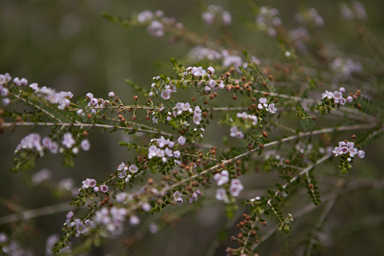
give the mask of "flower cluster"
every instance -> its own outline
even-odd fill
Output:
[[[93,114],[95,114],[98,109],[103,109],[109,105],[110,103],[110,101],[102,98],[97,98],[90,92],[86,94],[86,99],[89,101],[87,105],[87,108],[91,110],[90,112]],[[80,115],[84,116],[85,114],[83,109],[79,109],[77,112],[78,115]],[[110,98],[111,99],[115,97],[115,96],[114,92],[110,92],[108,95]]]
[[[231,16],[229,11],[223,10],[223,8],[221,6],[209,5],[206,12],[202,13],[202,18],[206,24],[206,25],[210,26],[214,24],[216,18],[216,21],[222,20],[222,24],[227,25],[227,26],[231,24],[232,20]]]
[[[244,188],[240,180],[238,179],[232,179],[231,182],[231,184],[229,188],[229,191],[232,197],[237,197]],[[220,201],[224,201],[224,203],[228,203],[229,201],[226,190],[223,188],[218,188],[216,192],[216,199]]]
[[[47,238],[46,245],[46,254],[44,255],[49,256],[54,255],[52,249],[56,246],[54,245],[60,241],[60,236],[57,234],[53,234]],[[69,245],[61,250],[61,253],[68,254],[72,253]]]
[[[157,157],[161,158],[164,163],[168,162],[168,158],[180,158],[181,154],[179,150],[175,150],[173,151],[172,149],[174,146],[176,144],[168,139],[166,139],[162,136],[161,138],[157,139],[152,139],[151,141],[152,145],[148,148],[148,159],[153,159],[151,158]],[[182,137],[179,137],[178,141],[180,145],[184,145],[185,141],[185,138],[181,136]]]
[[[229,172],[226,170],[224,170],[220,173],[216,173],[214,176],[214,180],[216,180],[217,181],[217,185],[220,186],[228,182],[229,180]]]
[[[74,227],[76,228],[76,234],[78,237],[81,233],[82,234],[86,233],[90,231],[90,228],[94,228],[95,226],[94,222],[88,219],[86,219],[83,221],[80,219],[74,219],[74,214],[71,210],[66,216],[67,219],[65,223],[63,224],[71,228]]]
[[[103,193],[107,193],[109,189],[109,187],[108,186],[104,184],[99,186],[97,186],[97,183],[95,179],[91,179],[87,178],[86,180],[82,181],[82,189],[85,190],[89,188],[93,188],[94,192],[99,192],[99,191]]]
[[[355,154],[356,156],[356,153],[359,158],[364,158],[365,156],[365,152],[362,150],[358,150],[355,146],[354,142],[344,141],[340,141],[337,148],[336,146],[333,151],[331,152],[335,154],[335,156],[344,155],[349,155],[350,158],[354,158]]]
[[[6,87],[7,83],[13,78],[8,74],[10,73],[6,73],[4,74],[0,74],[0,93],[2,97],[4,97],[6,98],[3,98],[2,103],[5,106],[9,105],[10,101],[10,99],[8,98],[5,97],[7,97],[9,93],[9,89]],[[20,81],[18,77],[14,79],[18,82],[19,86],[23,85],[27,85],[28,81],[24,78],[23,77]]]
[[[241,139],[245,138],[244,137],[244,133],[240,131],[237,127],[238,126],[232,126],[230,130],[230,135],[231,137],[235,137]]]
[[[306,26],[311,26],[320,27],[324,25],[324,21],[322,17],[318,14],[317,10],[313,8],[308,8],[310,9],[307,9],[301,13],[295,15],[295,18],[297,22]]]
[[[70,91],[66,92],[65,91],[57,92],[53,89],[45,86],[39,88],[37,83],[34,83],[30,85],[30,86],[38,97],[42,97],[52,104],[56,104],[58,105],[58,109],[62,110],[69,106],[71,102],[70,103],[70,99],[74,96],[73,95]]]
[[[125,165],[123,161],[117,168],[118,171],[121,171],[118,173],[118,177],[122,179],[125,179],[126,182],[129,182],[131,177],[132,177],[129,173],[127,176],[127,171],[128,171],[133,174],[138,172],[138,168],[137,166],[133,164],[129,166],[130,165]]]
[[[104,207],[97,211],[96,211],[95,215],[93,218],[94,223],[103,227],[104,227],[107,233],[102,234],[105,236],[116,236],[121,234],[124,229],[124,225],[123,224],[128,213],[126,209],[122,207],[121,208],[115,207],[110,208]],[[133,225],[140,222],[139,220],[130,220],[131,224],[134,223]],[[138,219],[135,215],[130,218],[136,218]]]
[[[156,37],[162,37],[164,34],[164,27],[167,26],[173,26],[177,29],[181,29],[183,28],[183,24],[179,22],[176,22],[176,19],[172,17],[172,18],[165,17],[163,11],[159,10],[158,10],[154,13],[148,10],[145,10],[145,11],[138,13],[136,17],[138,22],[141,24],[144,24],[149,25],[147,29],[148,33],[153,36]]]
[[[307,44],[309,43],[310,37],[307,29],[303,27],[299,27],[289,32],[290,40],[291,40],[293,45],[298,51],[303,52],[307,52]]]
[[[189,56],[193,59],[197,61],[200,61],[205,59],[213,61],[216,60],[222,60],[222,66],[226,68],[230,67],[231,66],[235,67],[236,71],[240,72],[239,68],[238,67],[240,66],[244,68],[246,68],[248,64],[248,63],[243,61],[242,57],[235,55],[231,54],[228,50],[223,50],[220,52],[201,46],[196,46],[190,51]],[[250,60],[258,65],[262,62],[258,59],[254,56],[250,56]]]
[[[338,73],[341,78],[347,79],[351,77],[352,73],[361,73],[363,68],[362,67],[361,63],[355,62],[352,59],[348,58],[336,58],[330,65],[331,70],[332,70]]]
[[[267,104],[269,103],[266,102],[268,102],[267,98],[259,98],[258,110],[259,109],[264,109],[269,112],[272,113],[276,113],[277,110],[274,103]]]
[[[367,19],[367,14],[365,10],[364,6],[361,2],[355,1],[354,0],[350,6],[344,3],[340,4],[341,13],[343,18],[347,20],[359,19],[363,19],[363,20]]]
[[[50,179],[52,175],[51,171],[47,169],[42,169],[42,170],[32,175],[32,182],[35,186],[40,184],[46,180]]]
[[[44,137],[41,141],[41,136],[37,133],[31,133],[21,140],[20,144],[16,147],[15,154],[22,150],[35,150],[40,153],[40,157],[44,155],[44,148],[48,149],[53,154],[57,154],[59,151],[59,144],[48,137]],[[76,142],[71,133],[69,131],[63,135],[62,145],[69,149],[72,148],[72,152],[76,155],[79,151],[78,147],[73,147]],[[81,148],[85,151],[88,151],[90,148],[90,143],[88,139],[84,139],[80,144]],[[60,148],[60,153],[64,152],[64,148]]]
[[[254,115],[250,115],[245,112],[241,112],[243,113],[237,113],[236,115],[237,117],[242,119],[245,120],[250,120],[252,124],[252,125],[256,125],[257,123],[257,117]]]
[[[277,9],[264,6],[260,8],[260,13],[256,16],[256,20],[255,21],[258,26],[259,30],[266,31],[269,36],[274,37],[277,35],[276,28],[282,24],[281,19],[277,16],[279,15],[279,11]]]
[[[326,90],[325,93],[322,93],[322,99],[326,99],[330,100],[333,99],[334,103],[340,104],[341,105],[345,105],[347,101],[349,103],[353,101],[353,97],[349,95],[346,99],[342,97],[344,96],[341,94],[345,92],[345,90],[342,86],[341,88],[340,86],[339,91],[334,91],[333,93]]]

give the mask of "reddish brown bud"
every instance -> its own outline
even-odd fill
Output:
[[[112,201],[110,204],[109,202],[109,207],[112,207],[113,205]]]
[[[235,86],[236,91],[237,90],[241,89],[240,88],[240,87],[237,83]]]
[[[272,75],[269,75],[268,78],[269,80],[273,80],[273,79]]]
[[[93,118],[92,117],[92,114],[90,112],[89,115],[88,113],[86,117],[89,119]]]
[[[268,133],[264,131],[262,132],[264,137],[267,138],[268,137]]]
[[[267,226],[267,222],[265,221],[264,221],[260,223],[263,225],[261,226],[266,227]]]
[[[218,96],[217,92],[214,92],[214,96],[217,97]]]
[[[133,100],[137,100],[138,98],[138,96],[133,96]]]
[[[131,117],[131,118],[134,122],[137,118],[135,115]]]
[[[355,139],[358,137],[356,135],[352,135],[352,139],[356,140]]]
[[[235,95],[231,98],[234,100],[238,99],[237,98]]]
[[[83,131],[83,136],[86,137],[88,136],[88,132],[87,131]]]
[[[252,101],[255,102],[256,100],[256,98],[254,97],[252,97]]]
[[[203,117],[207,117],[209,115],[205,112],[203,112],[202,115]]]
[[[314,116],[310,117],[314,120],[316,120],[316,116]]]
[[[197,99],[195,97],[191,97],[191,101],[195,101]]]
[[[21,122],[22,120],[20,116],[17,116],[15,120],[17,122]]]
[[[313,184],[309,184],[308,188],[312,190],[314,187],[314,185]]]
[[[210,97],[211,100],[215,97],[214,94],[211,94]]]
[[[151,185],[153,184],[154,180],[152,178],[148,178],[148,184]]]
[[[208,104],[208,101],[206,100],[205,99],[203,103],[205,104]]]
[[[240,238],[244,237],[243,236],[243,233],[238,233],[237,237]]]
[[[259,146],[260,149],[263,149],[265,147],[263,146],[265,145],[261,144]]]

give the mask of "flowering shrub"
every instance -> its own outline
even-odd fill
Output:
[[[133,160],[120,159],[114,166],[104,172],[104,180],[85,176],[78,182],[70,178],[63,179],[54,187],[55,193],[73,197],[67,208],[53,206],[49,214],[65,211],[61,238],[56,234],[49,236],[46,243],[46,254],[81,255],[105,244],[107,240],[123,239],[129,230],[144,227],[153,235],[173,223],[173,219],[208,204],[224,206],[229,225],[220,237],[223,244],[227,255],[257,255],[258,247],[277,230],[287,234],[296,227],[294,220],[325,204],[323,211],[305,246],[305,255],[313,255],[321,241],[320,229],[337,198],[348,191],[372,187],[383,189],[384,183],[349,184],[351,172],[359,172],[359,168],[352,168],[352,162],[364,161],[366,147],[383,133],[384,110],[379,80],[383,73],[376,73],[348,55],[328,49],[317,33],[328,23],[315,8],[304,8],[294,17],[301,27],[291,30],[285,26],[278,10],[269,6],[257,6],[250,4],[256,13],[244,18],[250,29],[267,35],[281,45],[280,56],[273,60],[257,54],[253,49],[245,50],[231,42],[220,42],[214,38],[201,38],[162,11],[145,10],[125,18],[104,14],[104,18],[127,27],[142,27],[154,38],[171,37],[185,41],[192,46],[187,59],[182,62],[170,58],[174,73],[165,75],[155,74],[149,87],[128,83],[140,93],[128,97],[111,92],[104,96],[91,92],[84,95],[75,95],[68,91],[60,91],[5,73],[0,75],[0,89],[3,107],[0,111],[0,130],[4,135],[20,127],[35,127],[52,128],[47,136],[47,131],[27,133],[15,150],[16,157],[11,171],[15,173],[35,168],[36,161],[42,162],[51,154],[60,155],[65,167],[75,167],[75,160],[82,150],[91,155],[94,149],[88,135],[97,129],[128,133],[130,140],[118,143],[124,150],[128,149]],[[220,6],[204,6],[201,17],[204,24],[228,31],[235,16]],[[340,4],[341,15],[346,19],[362,23],[367,17],[363,3]],[[28,255],[17,240],[10,233],[2,232],[0,236],[2,251],[9,255]],[[30,176],[34,186],[51,181],[51,172],[46,168]],[[264,172],[273,175],[274,184],[261,191],[256,184]],[[321,74],[315,74],[301,60],[307,57],[318,58],[317,69],[327,69]],[[375,41],[373,34],[363,26],[359,31],[368,42]],[[2,219],[2,223],[22,221],[27,215]],[[142,234],[124,242],[130,246],[142,238]],[[166,214],[170,208],[179,209],[173,218]],[[335,185],[341,178],[348,184],[341,189]],[[371,45],[381,58],[381,45]],[[298,196],[301,200],[295,208],[289,205]],[[215,134],[225,134],[222,140],[210,139]],[[310,198],[299,197],[304,189]],[[332,159],[336,157],[340,159],[339,166]],[[23,105],[25,112],[17,111]],[[158,217],[151,221],[150,214]],[[296,209],[307,209],[295,213]]]

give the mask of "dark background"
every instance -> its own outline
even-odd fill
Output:
[[[108,91],[113,91],[124,100],[130,101],[135,92],[123,81],[128,78],[141,86],[149,88],[153,76],[160,74],[172,74],[172,67],[169,60],[172,56],[187,66],[186,55],[191,48],[181,41],[170,45],[167,36],[156,40],[142,28],[125,29],[102,18],[102,12],[129,18],[132,12],[163,10],[166,16],[174,17],[190,30],[208,35],[214,34],[213,29],[205,26],[201,18],[201,11],[194,1],[155,0],[149,1],[117,1],[105,0],[79,1],[1,0],[0,5],[0,73],[9,72],[12,77],[25,77],[30,81],[59,90],[72,91],[75,99],[91,92],[97,97],[107,97]],[[120,163],[133,157],[117,145],[124,138],[122,133],[111,134],[94,131],[90,134],[91,148],[90,152],[80,152],[74,168],[66,169],[61,166],[61,156],[48,154],[43,160],[38,161],[35,169],[13,174],[8,171],[12,166],[14,149],[23,137],[30,133],[30,128],[19,128],[12,133],[0,134],[0,197],[4,206],[9,198],[26,208],[31,209],[66,201],[51,195],[49,185],[34,187],[30,181],[31,174],[48,167],[53,173],[52,181],[58,181],[64,178],[73,177],[78,187],[85,178],[104,179]],[[319,255],[382,255],[383,217],[384,208],[381,190],[350,195],[336,202],[327,229],[332,242],[319,251]],[[214,205],[207,199],[208,206],[197,212],[193,211],[173,228],[167,227],[156,236],[150,235],[140,241],[133,255],[203,255],[226,221],[221,205]],[[321,34],[324,40],[337,50],[373,57],[360,41],[352,24],[341,19],[337,0],[307,1],[308,6],[315,7],[326,22]],[[233,22],[230,28],[236,41],[246,49],[255,49],[255,56],[274,57],[279,43],[262,33],[249,30],[236,17],[241,14],[253,20],[255,16],[249,9],[246,1],[209,1],[205,4],[216,4],[231,12]],[[36,255],[44,255],[46,237],[53,233],[59,233],[65,218],[63,213],[34,219],[32,229],[25,231],[26,238],[21,243],[34,250]],[[367,158],[355,164],[351,178],[378,179],[382,178],[382,138],[367,149]],[[383,18],[384,6],[381,0],[365,0],[364,4],[368,14],[367,25],[379,38],[383,38]],[[284,0],[280,1],[255,1],[259,6],[270,5],[278,9],[284,25],[292,29],[298,27],[293,18],[299,7],[299,1]],[[280,234],[260,247],[260,255],[282,255],[284,235]],[[260,189],[268,188],[263,181],[268,180],[272,187],[277,175],[257,173],[254,187]],[[112,247],[112,242],[102,248],[93,250],[91,255],[103,255],[121,250]],[[304,234],[293,225],[295,234],[290,236],[294,246],[300,247],[299,240]],[[224,136],[224,132],[207,137],[207,142],[212,143]],[[312,225],[310,216],[300,223],[304,230]],[[346,236],[341,236],[347,227],[355,224],[357,231],[347,232]],[[215,255],[224,255],[223,251],[228,243],[227,239]],[[0,210],[0,217],[11,213],[3,206]],[[10,228],[1,224],[0,230],[9,234]],[[118,248],[125,248],[126,244],[117,239]],[[45,135],[49,130],[40,129],[40,134]],[[237,233],[233,229],[226,237]],[[362,224],[365,217],[369,224]],[[252,195],[252,191],[248,191],[246,195]],[[338,162],[334,161],[335,169]]]

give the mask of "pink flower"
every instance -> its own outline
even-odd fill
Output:
[[[276,113],[277,109],[276,110],[275,105],[276,104],[272,103],[270,105],[269,103],[268,109],[270,113]]]
[[[50,152],[53,154],[57,154],[59,149],[59,146],[57,142],[51,142],[49,148]]]
[[[81,143],[81,147],[84,151],[88,151],[90,148],[90,143],[88,139],[84,139]]]
[[[136,226],[140,224],[140,219],[136,216],[131,216],[129,220],[129,221],[131,225],[132,226]]]
[[[125,165],[123,161],[117,168],[118,171],[122,171],[125,167]]]
[[[175,191],[174,194],[174,198],[177,203],[180,204],[183,202],[182,194],[178,191]]]
[[[342,99],[342,93],[338,91],[334,91],[333,95],[334,101],[335,103],[339,103],[339,100]]]
[[[70,148],[75,144],[75,140],[73,138],[71,133],[69,132],[68,132],[63,135],[63,139],[62,144],[68,148]]]
[[[103,193],[107,193],[109,189],[107,185],[101,185],[100,187],[100,191]]]
[[[147,212],[151,209],[151,205],[150,204],[146,202],[147,203],[143,203],[142,205],[142,209]]]
[[[136,173],[138,170],[137,166],[133,165],[130,165],[129,167],[129,171],[132,173]]]
[[[166,89],[162,92],[161,93],[161,97],[165,100],[169,100],[171,95],[172,91],[171,89]]]
[[[229,201],[226,191],[224,188],[219,188],[221,189],[217,189],[216,194],[216,199],[220,201],[224,201],[226,203],[230,202]]]
[[[95,97],[94,96],[93,94],[89,92],[89,93],[86,94],[86,97],[90,100]]]
[[[217,181],[217,185],[220,186],[228,182],[229,180],[229,174],[227,170],[223,170],[221,173],[217,173],[214,175],[214,179]]]
[[[365,152],[363,150],[359,150],[357,153],[358,157],[360,158],[364,158],[365,156]]]
[[[243,189],[243,185],[242,185],[240,180],[238,179],[232,179],[231,181],[231,185],[229,190],[231,195],[235,197],[237,197]]]
[[[175,151],[174,150],[173,155],[175,158],[179,158],[181,155],[180,151]]]
[[[9,105],[10,103],[10,99],[9,98],[5,98],[2,100],[2,104],[5,106]]]
[[[184,145],[186,141],[186,139],[182,136],[181,135],[178,139],[178,143],[181,145]]]
[[[187,101],[186,103],[184,103],[181,107],[183,111],[188,111],[190,107],[190,105]]]
[[[199,125],[201,120],[202,120],[202,118],[200,114],[195,114],[193,117],[193,122],[197,125]]]
[[[333,98],[333,93],[326,90],[325,93],[322,93],[322,99],[326,98],[331,99]]]

